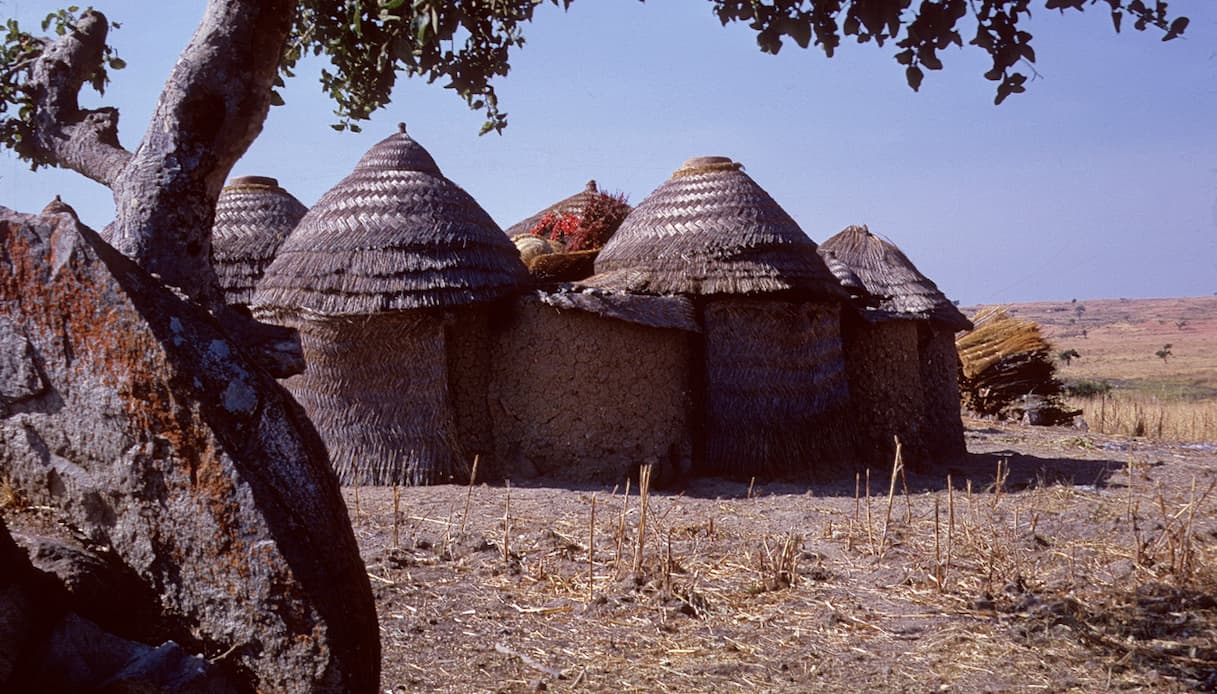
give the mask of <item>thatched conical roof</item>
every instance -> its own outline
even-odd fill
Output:
[[[954,331],[971,329],[972,324],[939,289],[934,282],[921,273],[902,251],[890,241],[872,234],[866,226],[852,225],[820,244],[819,251],[838,277],[867,317],[873,320],[902,319],[928,320]]]
[[[598,256],[595,266],[597,275],[587,283],[642,293],[707,295],[718,294],[749,294],[792,291],[819,296],[844,297],[842,289],[816,252],[816,245],[795,222],[754,180],[742,171],[742,166],[724,157],[699,157],[688,161],[634,209]]]
[[[589,180],[583,190],[551,205],[531,216],[514,224],[506,230],[506,234],[513,238],[519,235],[528,233],[548,214],[564,215],[569,214],[580,216],[588,203],[596,196],[602,194],[595,180]]]
[[[228,304],[245,304],[251,301],[257,284],[283,242],[308,210],[301,202],[281,187],[275,178],[256,176],[245,176],[232,179],[221,192],[217,202],[213,228],[212,255],[213,265]]]
[[[444,177],[428,152],[406,134],[404,123],[396,133],[370,148],[350,174],[325,194],[287,238],[260,284],[254,302],[262,312],[299,312],[329,316],[370,314],[387,311],[454,306],[497,299],[514,290],[524,280],[526,272],[511,241],[466,191]]]

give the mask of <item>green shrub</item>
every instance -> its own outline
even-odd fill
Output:
[[[1113,388],[1112,384],[1106,381],[1094,381],[1084,380],[1066,384],[1065,388],[1067,395],[1075,397],[1097,397],[1109,393]]]

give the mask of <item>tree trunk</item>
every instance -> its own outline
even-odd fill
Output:
[[[214,310],[223,304],[210,259],[211,235],[216,199],[231,168],[259,134],[268,111],[279,60],[292,25],[296,3],[288,0],[210,0],[199,28],[173,68],[143,139],[132,155],[117,142],[117,113],[114,109],[80,110],[76,103],[80,86],[100,64],[108,26],[102,14],[88,10],[74,31],[49,44],[30,81],[37,94],[35,146],[41,156],[112,187],[117,217],[107,232],[107,240],[149,272]]]

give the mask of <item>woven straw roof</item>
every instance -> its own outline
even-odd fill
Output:
[[[937,287],[935,283],[922,274],[901,250],[890,241],[872,234],[866,226],[852,225],[822,243],[819,248],[830,268],[845,265],[846,274],[836,273],[857,303],[864,307],[864,316],[872,320],[903,319],[929,320],[955,331],[971,329],[972,324]]]
[[[650,294],[745,294],[792,291],[818,296],[845,297],[842,289],[816,252],[816,245],[795,222],[738,164],[724,157],[699,157],[688,161],[635,208],[600,253],[595,266],[597,274],[588,284]]]
[[[329,316],[370,314],[387,311],[454,306],[497,299],[509,293],[524,281],[525,270],[511,241],[467,192],[444,177],[428,152],[406,134],[404,123],[394,134],[372,147],[349,175],[325,194],[288,237],[260,284],[254,303],[261,312],[302,312]]]
[[[586,205],[593,197],[601,193],[595,180],[589,180],[583,190],[551,205],[531,216],[514,224],[506,230],[508,236],[513,237],[530,232],[547,214],[556,214],[561,215],[570,214],[581,216]]]
[[[233,178],[222,191],[217,202],[213,228],[212,255],[213,265],[228,304],[249,304],[256,286],[284,240],[305,214],[308,208],[280,186],[275,178],[257,176]]]
[[[652,327],[673,329],[691,332],[700,332],[692,302],[687,298],[679,296],[648,296],[580,286],[568,283],[551,290],[537,290],[536,294],[543,303],[557,308],[580,310],[605,317]]]

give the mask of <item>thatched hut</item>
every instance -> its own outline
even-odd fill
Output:
[[[277,179],[261,176],[245,176],[231,179],[221,192],[216,205],[212,244],[212,262],[227,304],[248,307],[260,279],[286,237],[305,215],[307,208],[279,185]]]
[[[543,285],[583,280],[593,274],[595,259],[603,245],[615,232],[631,210],[624,195],[601,191],[594,180],[589,182],[584,190],[550,206],[511,227],[509,234],[518,249],[533,281]]]
[[[704,335],[694,344],[692,384],[694,395],[694,464],[702,473],[738,476],[793,476],[832,474],[852,456],[841,421],[848,398],[839,327],[839,309],[845,294],[816,252],[816,245],[793,220],[735,161],[722,157],[693,158],[637,206],[600,253],[591,285],[645,294],[690,296]]]
[[[496,333],[490,403],[499,472],[515,479],[540,474],[579,482],[616,483],[633,474],[640,464],[653,464],[656,481],[676,478],[687,472],[691,458],[689,419],[691,399],[689,376],[693,335],[698,331],[691,302],[683,297],[651,297],[567,285],[525,293],[513,303],[507,329]]]
[[[300,329],[307,369],[285,383],[309,414],[328,445],[335,470],[344,484],[425,484],[466,478],[474,455],[493,452],[488,426],[489,349],[488,304],[512,294],[524,279],[524,269],[512,244],[487,214],[465,191],[444,177],[428,152],[404,132],[406,127],[372,147],[349,174],[318,201],[284,243],[254,296],[257,315]]]
[[[923,467],[934,461],[956,461],[965,454],[957,378],[958,367],[954,352],[954,332],[971,328],[970,322],[894,243],[870,233],[866,226],[850,226],[820,244],[819,251],[851,297],[853,309],[843,316],[842,326],[853,416],[862,455],[870,464],[890,465],[894,454],[894,435],[903,443],[905,461],[911,468]]]
[[[547,215],[568,215],[581,216],[588,202],[598,195],[602,194],[595,180],[589,180],[582,191],[563,199],[512,225],[506,229],[506,234],[513,238],[523,234],[529,234]]]

